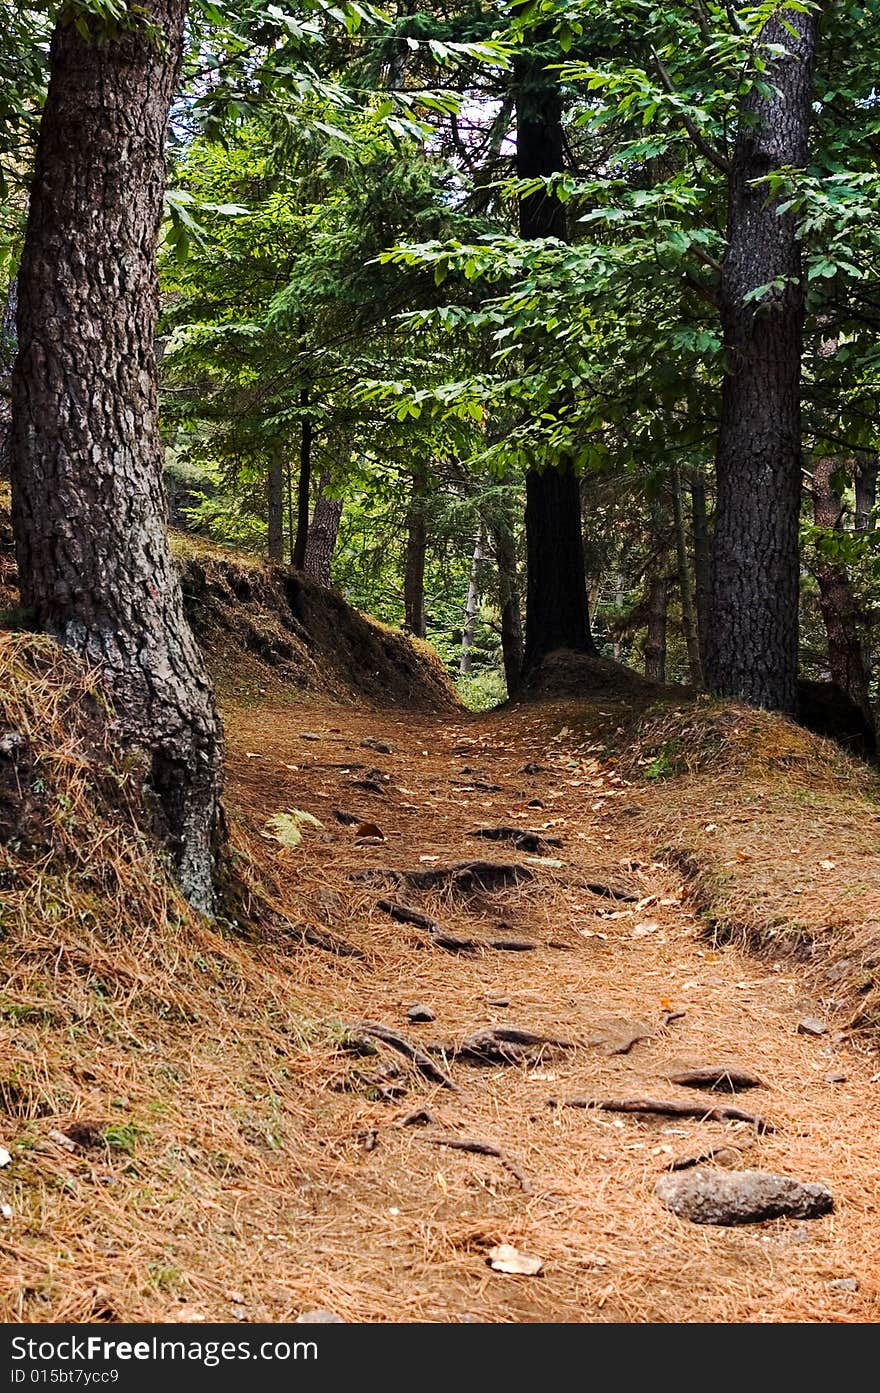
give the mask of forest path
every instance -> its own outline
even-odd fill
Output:
[[[766,965],[732,948],[713,949],[691,911],[679,872],[654,859],[656,846],[637,844],[647,789],[623,783],[598,740],[564,707],[538,704],[480,716],[378,714],[312,704],[228,711],[229,805],[241,829],[249,833],[289,917],[360,951],[350,958],[306,944],[295,955],[305,1012],[315,1024],[307,1057],[291,1056],[302,1131],[298,1182],[253,1218],[250,1262],[286,1271],[285,1289],[300,1308],[327,1307],[347,1320],[640,1321],[852,1321],[880,1316],[877,1145],[880,1123],[876,1060],[829,1033],[817,1038],[798,1033],[798,1021],[817,1012],[795,965]],[[653,1191],[672,1159],[724,1146],[723,1163],[827,1182],[836,1197],[835,1214],[810,1221],[779,1220],[736,1228],[696,1226],[663,1210]],[[371,1059],[345,1053],[326,1023],[352,1024],[376,1021],[416,1044],[460,1041],[483,1027],[515,1026],[572,1043],[568,1049],[540,1045],[515,1062],[487,1064],[434,1055],[461,1091],[437,1086],[386,1045]],[[498,892],[425,891],[351,878],[370,868],[431,869],[474,858],[522,865],[534,878]],[[762,1134],[750,1123],[551,1108],[548,1098],[666,1098],[709,1107],[728,1102],[769,1119],[776,1130]],[[534,950],[454,952],[435,946],[427,929],[396,921],[376,905],[383,898],[418,908],[458,938],[531,940]],[[766,1084],[734,1096],[674,1085],[667,1076],[685,1067],[739,1065]],[[269,817],[293,807],[320,818],[324,832],[306,826],[301,847],[287,850],[257,835]],[[466,835],[480,825],[531,828],[563,843],[531,853]],[[500,1242],[543,1260],[541,1276],[502,1275],[487,1266],[487,1249]],[[435,1145],[440,1133],[502,1147],[528,1185],[496,1158]],[[355,828],[337,822],[333,810],[350,811],[382,829],[384,842],[359,844]],[[406,1012],[419,1001],[435,1012],[433,1023],[412,1024]],[[400,1125],[407,1113],[425,1107],[433,1123]],[[603,883],[629,899],[593,893],[586,884]],[[390,754],[360,744],[364,739],[390,743]],[[375,1085],[400,1094],[383,1102]],[[357,786],[366,775],[383,791]]]

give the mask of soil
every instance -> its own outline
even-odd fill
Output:
[[[256,1264],[283,1251],[304,1305],[327,1306],[348,1320],[689,1321],[868,1320],[879,1315],[876,1143],[880,1114],[875,1056],[868,1044],[832,1031],[817,1039],[798,1034],[798,1020],[818,1009],[796,961],[766,963],[710,941],[679,871],[659,859],[646,817],[626,815],[646,795],[618,774],[601,735],[591,753],[571,727],[570,708],[543,703],[479,717],[356,713],[333,708],[237,711],[230,729],[229,802],[240,829],[257,839],[268,815],[295,805],[322,820],[293,851],[262,841],[261,864],[280,905],[364,955],[354,959],[309,946],[309,999],[338,1023],[339,1041],[357,1049],[357,1021],[377,1021],[416,1045],[446,1044],[434,1055],[460,1091],[434,1084],[393,1048],[372,1056],[314,1049],[307,1081],[308,1131],[324,1155],[262,1220]],[[735,1229],[697,1227],[662,1210],[653,1187],[673,1161],[713,1154],[717,1164],[770,1171],[831,1186],[835,1214],[808,1222],[783,1219]],[[536,858],[504,844],[496,859],[528,866],[534,878],[494,893],[384,889],[364,885],[365,868],[435,868],[483,856],[488,843],[467,836],[476,827],[505,825],[543,832],[564,844]],[[549,1099],[645,1098],[739,1106],[768,1120],[768,1130],[747,1123],[549,1107]],[[455,1044],[477,1030],[513,1025],[571,1046],[537,1045],[489,1066],[455,1056]],[[535,951],[444,951],[424,927],[398,922],[376,904],[387,895],[438,920],[444,933],[466,940],[529,939]],[[718,1065],[749,1071],[766,1083],[738,1099],[670,1083],[676,1071]],[[504,1275],[487,1266],[487,1250],[503,1242],[544,1261],[540,1276]],[[356,763],[375,762],[363,739],[388,741],[380,794],[352,788]],[[436,1145],[438,1132],[490,1143],[512,1158],[527,1187],[499,1159]],[[335,820],[341,806],[381,829],[381,842]],[[435,1020],[415,1025],[406,1016],[415,1001],[430,1007]],[[403,1120],[421,1109],[434,1119],[424,1127]],[[591,893],[597,882],[619,896]],[[855,1276],[857,1292],[838,1285]]]

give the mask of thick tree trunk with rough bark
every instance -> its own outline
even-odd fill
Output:
[[[800,390],[804,295],[795,213],[778,211],[782,197],[770,197],[763,177],[785,166],[802,167],[807,161],[817,14],[786,11],[784,19],[771,18],[762,37],[787,49],[763,76],[766,96],[755,89],[743,98],[729,183],[728,242],[721,277],[721,313],[728,367],[723,386],[717,461],[717,484],[708,680],[717,694],[742,698],[753,705],[793,712],[796,707],[799,581],[798,534],[801,468]],[[746,297],[763,286],[773,286],[759,301]]]
[[[423,468],[417,466],[412,473],[412,487],[407,517],[407,533],[404,584],[405,629],[414,636],[424,638],[426,634],[426,624],[424,582],[427,545],[425,508],[426,498],[426,476]]]
[[[267,478],[267,519],[268,525],[267,550],[270,561],[282,562],[284,558],[284,519],[283,515],[284,477],[284,459],[281,447],[275,447],[269,458]]]
[[[330,587],[332,562],[336,544],[343,506],[342,500],[326,497],[325,490],[330,482],[330,475],[324,471],[320,480],[318,493],[309,530],[304,566],[305,574],[320,585]]]
[[[297,515],[295,540],[292,549],[291,564],[301,571],[304,567],[308,542],[312,457],[313,427],[311,418],[307,413],[309,402],[308,386],[303,386],[300,393],[300,405],[302,409],[299,472],[297,494]]]
[[[569,459],[541,471],[529,469],[526,480],[527,594],[523,673],[532,672],[549,652],[559,648],[595,653],[589,623],[580,504],[580,484]],[[522,64],[517,75],[516,106],[517,132],[517,176],[523,178],[549,175],[564,170],[562,104],[559,88],[536,61]],[[557,198],[543,189],[519,201],[519,232],[523,239],[550,238],[567,239],[566,211]]]
[[[210,682],[183,613],[181,593],[166,534],[154,336],[158,305],[156,245],[162,210],[166,126],[180,59],[186,0],[144,0],[143,22],[114,37],[85,41],[72,23],[62,23],[52,36],[50,85],[42,120],[19,283],[18,354],[13,380],[13,518],[23,603],[43,629],[102,669],[115,706],[119,735],[149,757],[149,782],[182,889],[194,905],[208,912],[214,903],[214,870],[224,831],[221,803],[221,733]]]
[[[522,631],[514,533],[507,518],[501,518],[492,525],[492,537],[496,560],[498,584],[498,601],[500,614],[502,655],[508,696],[513,697],[520,687],[522,668]]]
[[[870,697],[870,674],[860,635],[863,621],[844,563],[820,558],[816,571],[822,613],[828,641],[830,679],[846,693],[862,713],[870,729],[874,730],[874,719]],[[841,466],[841,460],[826,456],[814,461],[812,489],[814,520],[817,526],[832,531],[841,528],[844,509],[842,500],[833,487],[832,477]]]

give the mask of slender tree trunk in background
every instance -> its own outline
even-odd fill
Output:
[[[697,614],[695,605],[688,549],[680,467],[675,463],[672,470],[672,498],[677,562],[682,613],[682,624],[687,648],[690,680],[692,685],[699,688],[703,686],[703,679]]]
[[[114,705],[119,736],[149,757],[148,781],[182,889],[194,906],[209,912],[214,902],[214,873],[225,830],[221,804],[221,733],[210,682],[183,613],[181,591],[166,532],[154,338],[158,306],[156,245],[162,210],[166,126],[180,60],[186,0],[144,0],[143,17],[118,36],[84,41],[72,22],[57,26],[51,44],[50,83],[41,126],[19,282],[18,355],[13,377],[13,519],[23,602],[41,627],[103,671]]]
[[[292,551],[292,566],[301,570],[304,566],[308,540],[309,524],[313,431],[312,419],[304,413],[301,418],[301,433],[297,504],[296,536]],[[307,412],[309,401],[308,388],[304,386],[300,393],[300,406],[303,412]]]
[[[498,582],[498,599],[501,621],[501,641],[503,662],[508,696],[513,697],[520,687],[522,664],[522,632],[514,535],[509,522],[505,517],[493,522],[492,536],[496,559]]]
[[[330,482],[329,473],[325,472],[320,477],[318,494],[309,531],[304,567],[306,575],[322,586],[329,587],[331,583],[332,561],[336,544],[343,506],[342,500],[329,498],[324,493]]]
[[[855,501],[856,507],[855,526],[857,531],[873,530],[875,524],[873,513],[876,502],[878,467],[880,460],[877,455],[861,456],[855,467]]]
[[[472,667],[472,649],[479,606],[479,592],[480,564],[483,558],[484,540],[482,526],[474,549],[465,608],[465,621],[462,634],[462,650],[459,668],[460,675],[469,675]]]
[[[267,479],[267,509],[268,529],[267,548],[270,561],[282,562],[284,554],[284,504],[283,500],[284,488],[284,457],[280,447],[274,447],[269,459]]]
[[[667,649],[667,629],[669,589],[668,520],[663,500],[655,496],[650,505],[651,533],[657,548],[651,557],[646,572],[646,587],[645,608],[647,624],[643,650],[646,677],[661,682],[665,681]],[[618,582],[619,610],[623,608],[623,598],[619,591],[623,579],[621,575]]]
[[[621,624],[623,620],[625,596],[625,576],[618,570],[615,581],[615,606],[617,617],[617,625]],[[612,650],[615,661],[621,661],[622,649],[619,638],[615,636],[612,646]],[[620,632],[618,627],[615,632]]]
[[[11,399],[11,376],[16,350],[17,281],[13,280],[9,285],[3,303],[3,308],[0,314],[0,478],[8,478],[10,473],[11,429],[12,422]]]
[[[711,540],[709,528],[705,479],[701,473],[694,472],[691,476],[690,485],[693,534],[693,551],[697,623],[702,674],[705,680],[710,616],[711,576]]]
[[[650,577],[647,596],[647,630],[643,648],[645,668],[645,676],[664,683],[666,674],[668,598],[668,583],[666,574],[658,567]]]
[[[754,705],[795,712],[797,697],[799,577],[798,533],[802,461],[800,395],[804,292],[794,212],[779,213],[780,198],[770,198],[762,177],[785,166],[803,167],[807,161],[817,16],[787,10],[783,18],[771,18],[763,31],[763,40],[784,46],[789,55],[774,61],[764,77],[766,96],[754,89],[743,99],[729,183],[727,245],[721,277],[721,314],[728,368],[723,384],[717,460],[717,498],[713,555],[712,606],[708,675],[710,689],[721,695],[741,698]],[[760,304],[745,297],[772,282],[778,284]]]
[[[827,636],[831,680],[847,694],[864,715],[870,729],[874,730],[874,719],[870,698],[870,675],[860,636],[863,618],[852,590],[846,566],[840,562],[820,557],[816,570],[821,609]],[[840,529],[843,515],[843,502],[832,486],[832,476],[842,466],[839,459],[824,457],[814,462],[812,492],[814,519],[817,526],[832,531]]]
[[[422,638],[426,636],[426,624],[424,582],[427,544],[425,509],[427,484],[424,467],[419,466],[413,469],[410,502],[407,514],[407,535],[404,582],[405,628],[412,635]]]
[[[527,602],[523,673],[534,671],[549,652],[563,647],[586,653],[596,653],[590,630],[586,589],[579,482],[570,460],[564,459],[542,471],[530,469],[526,476]],[[516,165],[519,178],[551,175],[564,169],[561,95],[559,89],[537,60],[519,65],[516,94],[517,146]],[[519,229],[522,239],[554,238],[568,240],[564,206],[544,189],[519,200]]]
[[[877,525],[873,514],[876,503],[878,470],[880,459],[877,454],[862,455],[856,462],[855,471],[855,530],[860,531],[873,531]],[[869,628],[863,635],[863,648],[865,664],[870,673],[874,663],[873,631]]]

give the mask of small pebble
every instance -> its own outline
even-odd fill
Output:
[[[827,1034],[827,1025],[822,1021],[815,1017],[805,1017],[798,1022],[797,1029],[797,1033],[818,1037]]]
[[[500,996],[496,997],[487,998],[487,1004],[494,1007],[501,1008],[507,1008],[510,1004],[510,998]]]
[[[343,1319],[334,1313],[325,1309],[320,1308],[301,1313],[296,1319],[295,1323],[345,1323]]]
[[[847,1077],[845,1074],[837,1072],[830,1072],[824,1075],[824,1081],[829,1084],[839,1084],[847,1081]]]
[[[436,1018],[435,1013],[427,1006],[421,1003],[416,1003],[407,1010],[408,1020],[413,1023],[426,1023],[434,1021]]]
[[[860,1284],[857,1278],[850,1277],[831,1280],[827,1284],[830,1289],[837,1292],[847,1293],[858,1292]]]

